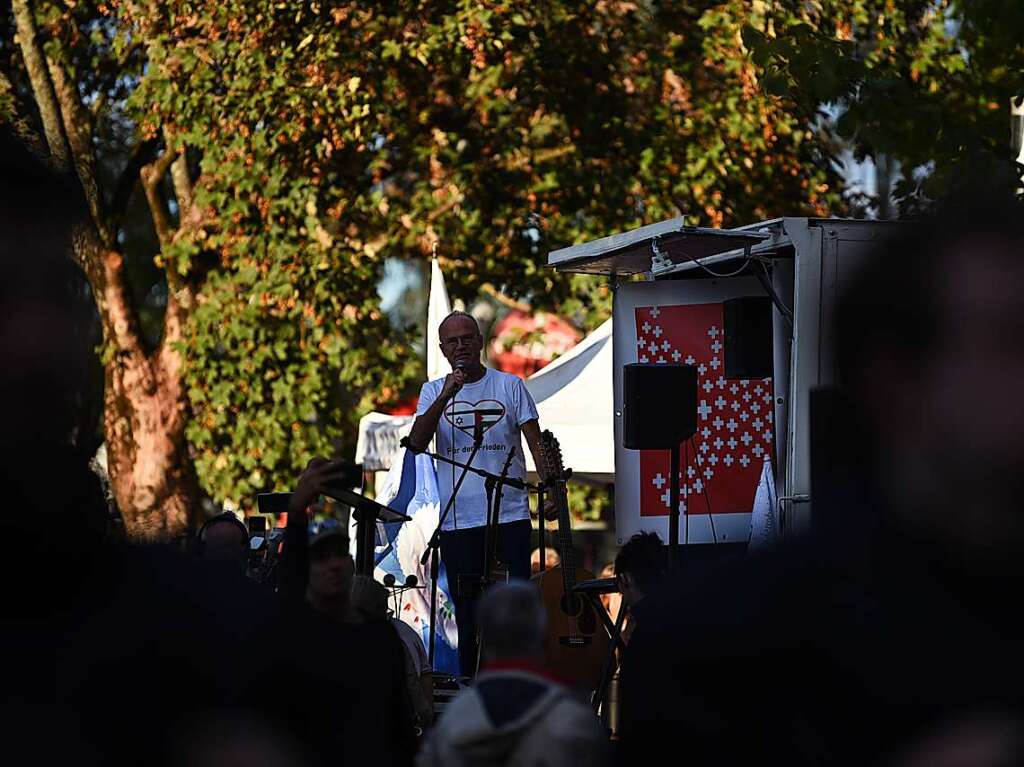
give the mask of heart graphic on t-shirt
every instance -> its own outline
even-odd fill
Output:
[[[502,419],[505,414],[505,408],[500,402],[490,399],[485,399],[473,403],[457,400],[452,403],[445,411],[445,416],[448,421],[461,431],[472,436],[478,423],[481,435]]]

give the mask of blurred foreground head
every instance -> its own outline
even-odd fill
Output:
[[[546,615],[538,590],[535,586],[525,581],[512,580],[492,587],[483,597],[479,607],[478,622],[482,633],[484,658],[490,662],[520,658],[533,659],[540,657],[544,650]]]
[[[19,549],[40,554],[90,546],[102,536],[107,514],[97,479],[87,468],[88,454],[94,447],[90,414],[97,370],[94,352],[96,314],[83,273],[72,261],[72,241],[84,219],[84,198],[75,177],[53,171],[5,130],[0,128],[0,356],[6,369],[0,379],[0,448],[2,452],[5,507],[2,513],[2,532],[19,535]]]
[[[200,557],[205,560],[223,564],[243,574],[246,572],[250,547],[249,534],[245,525],[231,512],[222,512],[209,520],[202,526],[198,534],[198,550]]]
[[[370,576],[357,575],[352,578],[352,606],[361,621],[376,621],[388,619],[388,601],[389,593],[387,588]]]
[[[972,570],[1020,568],[1018,553],[1024,548],[1024,402],[1018,401],[1024,388],[1024,212],[1016,202],[1003,200],[987,204],[951,205],[931,219],[903,226],[857,273],[840,304],[837,322],[840,376],[856,414],[869,433],[873,473],[890,511],[911,529],[938,544],[940,551]]]
[[[0,129],[0,259],[2,270],[0,290],[0,351],[6,367],[0,382],[0,406],[4,411],[0,423],[0,437],[6,443],[30,440],[68,443],[82,436],[77,433],[85,403],[81,399],[90,386],[95,363],[94,353],[96,313],[84,275],[72,259],[73,239],[85,219],[83,195],[74,175],[56,172],[4,130]]]
[[[620,550],[615,558],[614,569],[620,592],[627,603],[632,606],[658,588],[666,576],[665,546],[656,532],[642,532],[634,535]]]

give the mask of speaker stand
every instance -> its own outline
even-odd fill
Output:
[[[668,568],[671,571],[675,570],[678,564],[679,520],[679,503],[680,485],[679,481],[680,465],[680,449],[679,444],[674,443],[670,450],[670,500],[669,521]]]

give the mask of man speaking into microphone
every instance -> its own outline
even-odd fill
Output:
[[[409,436],[409,448],[422,453],[434,438],[436,453],[464,464],[472,454],[475,437],[481,442],[472,466],[500,475],[510,450],[515,450],[507,477],[524,480],[526,472],[521,439],[524,435],[539,471],[544,464],[537,408],[520,377],[487,368],[481,362],[483,339],[475,319],[467,313],[454,311],[439,326],[440,349],[454,370],[444,378],[426,382],[421,389],[415,421]],[[440,533],[441,555],[454,601],[459,635],[460,666],[463,675],[472,675],[477,664],[476,611],[479,592],[465,586],[473,579],[462,576],[484,576],[487,497],[484,478],[469,471],[461,485]],[[495,547],[497,559],[508,567],[510,577],[529,579],[531,532],[528,492],[522,488],[503,487]],[[459,468],[438,460],[437,471],[442,511],[447,506],[461,472]]]

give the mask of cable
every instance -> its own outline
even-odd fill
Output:
[[[767,268],[761,259],[755,259],[761,267],[763,274],[755,269],[755,275],[779,312],[786,321],[790,328],[791,334],[793,329],[793,315],[792,310],[785,306],[772,285],[769,276]]]
[[[713,542],[716,546],[719,542],[718,540],[714,522],[708,490],[708,482],[701,480],[701,484],[712,534],[713,538]],[[690,441],[694,443],[695,454],[698,451],[694,441],[695,437],[691,436]]]
[[[753,258],[748,254],[743,263],[739,268],[732,272],[724,274],[718,273],[712,270],[703,264],[696,258],[683,253],[683,255],[713,277],[721,279],[737,276],[747,268]]]
[[[683,472],[685,480],[683,485],[686,492],[684,492],[684,545],[688,545],[688,527],[689,505],[687,500],[689,495],[688,488],[688,443],[684,441],[683,445],[684,463],[684,467]]]
[[[706,482],[702,482],[703,493],[705,498],[706,507],[713,537],[713,541],[716,546],[719,543],[715,526],[707,487],[708,483]]]
[[[715,272],[703,264],[695,257],[689,255],[684,252],[680,253],[699,267],[713,277],[721,279],[736,276],[746,269],[753,257],[750,255],[750,247],[749,245],[744,248],[746,257],[743,263],[736,271],[725,274]],[[658,244],[658,237],[654,237],[651,241],[652,254],[654,259],[665,259],[665,254]]]

